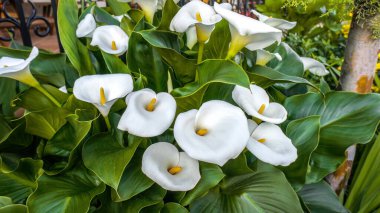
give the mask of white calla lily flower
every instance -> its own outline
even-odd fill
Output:
[[[308,70],[313,74],[319,76],[324,76],[330,73],[327,71],[324,65],[320,62],[314,59],[306,57],[300,57],[304,67],[305,72],[307,70]]]
[[[170,26],[170,30],[182,33],[187,32],[187,40],[188,46],[193,46],[196,42],[205,43],[209,40],[211,34],[215,27],[215,24],[222,20],[220,15],[216,14],[213,8],[207,4],[199,0],[193,0],[182,7],[174,17],[171,22]],[[195,36],[194,32],[196,32],[196,36]],[[195,25],[195,31],[194,27]]]
[[[83,101],[93,104],[100,112],[104,117],[107,117],[112,106],[118,99],[124,97],[133,90],[133,84],[132,77],[128,74],[105,74],[103,75],[90,75],[81,77],[75,81],[73,89],[73,93],[76,98]]]
[[[118,125],[118,129],[125,131],[137,136],[144,137],[152,137],[160,135],[166,131],[170,126],[174,119],[176,111],[176,103],[174,98],[168,93],[163,92],[156,94],[153,90],[149,89],[142,89],[142,90],[135,92],[129,94],[126,99],[127,106],[126,110],[122,116]]]
[[[122,14],[124,15],[115,16],[117,15],[113,15],[111,16],[119,22],[121,22],[124,17],[125,17],[131,20],[131,17],[127,14]]]
[[[68,93],[67,88],[66,86],[63,86],[59,88],[60,91],[64,93]]]
[[[87,14],[79,23],[76,31],[76,35],[78,38],[85,37],[92,37],[93,35],[93,33],[96,28],[96,22],[94,16],[91,14]]]
[[[256,56],[256,64],[259,65],[264,66],[270,61],[275,58],[277,58],[277,60],[281,61],[282,59],[281,55],[278,53],[273,53],[275,54],[268,52],[269,51],[259,49],[259,50],[256,51],[257,55]]]
[[[158,0],[118,0],[121,2],[132,2],[136,3],[140,6],[143,11],[144,15],[148,22],[152,24],[153,23],[154,15],[158,8]]]
[[[33,48],[28,58],[24,60],[24,59],[5,57],[0,58],[0,77],[5,77],[14,79],[19,81],[30,86],[31,86],[35,87],[39,85],[38,81],[33,77],[30,71],[29,66],[32,61],[38,56],[39,52],[38,48],[34,47]]]
[[[174,136],[179,146],[191,157],[198,160],[223,166],[228,160],[235,158],[242,152],[246,145],[249,137],[249,133],[247,121],[243,111],[241,109],[226,102],[217,100],[214,100],[203,103],[199,110],[191,110],[178,115],[174,127]]]
[[[245,47],[250,50],[253,51],[258,49],[262,49],[269,46],[275,42],[281,42],[282,35],[282,31],[265,24],[264,23],[249,17],[240,14],[224,8],[217,3],[214,3],[214,8],[216,12],[229,22],[229,25],[231,33],[231,41],[229,50],[227,58],[231,58],[236,55],[239,51]]]
[[[258,125],[251,120],[249,120],[250,126],[255,127],[251,135],[247,144],[247,149],[254,155],[259,159],[264,162],[271,164],[275,166],[287,166],[293,162],[297,159],[297,151],[296,147],[292,144],[291,140],[282,132],[281,128],[274,124],[269,123],[265,122],[257,126]]]
[[[285,108],[281,104],[275,103],[270,103],[268,95],[264,89],[258,86],[254,85],[250,85],[250,89],[236,85],[232,93],[232,97],[235,102],[248,114],[263,121],[269,122],[270,123],[279,124],[283,122],[287,119],[287,112]]]
[[[112,25],[107,25],[105,26],[101,26],[95,29],[91,43],[92,46],[97,46],[103,51],[110,54],[119,55],[123,54],[127,51],[129,38],[127,34],[118,26]]]
[[[255,10],[251,10],[251,11],[259,20],[260,21],[264,23],[280,30],[289,30],[295,27],[297,23],[298,22],[292,22],[282,19],[275,18],[269,17],[263,14],[262,14]]]
[[[188,191],[194,188],[199,181],[201,177],[199,169],[199,162],[196,160],[191,158],[184,152],[179,152],[177,148],[173,145],[169,143],[165,142],[159,142],[151,145],[146,149],[143,155],[142,162],[142,172],[148,177],[158,184],[163,188],[167,190],[174,191]]]

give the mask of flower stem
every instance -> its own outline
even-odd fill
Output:
[[[39,84],[33,87],[35,88],[46,96],[49,100],[53,102],[56,106],[61,107],[61,105],[57,100],[56,98],[55,98]]]
[[[103,116],[108,130],[111,130],[111,126],[108,116]]]
[[[204,44],[205,46],[204,42],[199,42],[199,46],[198,55],[197,62],[198,64],[202,62],[203,53],[204,49]]]

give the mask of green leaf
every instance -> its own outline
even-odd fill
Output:
[[[118,26],[121,24],[107,12],[103,9],[96,6],[94,6],[93,9],[93,13],[95,20],[99,23],[101,23],[105,25],[114,25]]]
[[[226,178],[219,188],[216,188],[210,191],[207,195],[196,200],[190,204],[190,208],[191,212],[272,212],[287,212],[292,213],[303,212],[297,196],[283,174],[283,173],[277,170],[265,172],[257,172],[245,175]]]
[[[200,165],[201,173],[201,177],[202,177],[198,183],[195,187],[195,188],[190,191],[188,191],[184,197],[180,200],[181,205],[186,206],[188,205],[196,199],[201,196],[205,194],[212,188],[216,186],[225,176],[222,171],[217,165],[205,163],[201,163]]]
[[[12,128],[9,126],[4,118],[0,116],[0,144],[6,140],[12,132]]]
[[[178,88],[172,91],[172,95],[176,98],[177,104],[177,112],[181,112],[186,111],[191,109],[195,109],[199,108],[205,91],[206,91],[208,85],[212,83],[220,83],[234,85],[238,85],[246,87],[250,86],[248,77],[245,72],[240,66],[233,62],[229,60],[206,60],[200,64],[198,68],[198,75],[199,79],[195,82],[187,85],[181,88]]]
[[[58,29],[60,33],[60,37],[62,45],[70,61],[75,68],[81,76],[92,74],[96,74],[94,69],[90,58],[89,51],[76,37],[76,29],[79,22],[78,19],[78,8],[76,0],[66,0],[64,1],[59,1],[58,6]]]
[[[155,184],[150,188],[142,193],[139,194],[131,199],[127,201],[123,202],[124,210],[124,212],[139,212],[144,208],[157,204],[163,201],[163,199],[166,193],[166,190]]]
[[[169,202],[171,203],[166,203],[164,207],[162,208],[160,212],[163,213],[188,213],[189,211],[184,207],[177,203],[175,203]]]
[[[117,191],[112,190],[112,201],[118,202],[127,200],[151,187],[155,183],[150,179],[146,175],[142,173],[142,160],[143,150],[138,150],[132,160],[125,169],[119,184]]]
[[[60,128],[67,122],[65,118],[69,114],[66,109],[60,108],[51,108],[53,109],[46,110],[39,112],[32,112],[28,113],[25,117],[26,121],[26,127],[25,132],[34,135],[47,139],[51,139]]]
[[[275,70],[269,67],[257,66],[253,66],[255,67],[250,68],[248,73],[247,71],[247,73],[250,78],[250,80],[256,84],[261,87],[266,88],[276,83],[292,83],[303,84],[308,85],[312,87],[317,88],[317,87],[305,79],[300,77],[288,75],[281,72]]]
[[[38,79],[44,82],[52,84],[56,86],[61,86],[65,84],[64,71],[67,66],[68,66],[66,60],[66,55],[61,53],[62,54],[53,54],[40,51],[38,56],[32,61],[30,65],[30,69],[33,75]],[[3,56],[26,59],[30,55],[31,50],[20,50],[12,49],[4,47],[0,47],[0,58]]]
[[[278,62],[276,61],[271,61],[268,65],[268,66],[273,68],[273,69],[290,76],[295,76],[302,77],[304,72],[304,69],[303,64],[300,58],[296,52],[287,44],[283,42],[282,41],[275,51],[275,52],[281,54],[282,60]]]
[[[317,149],[312,153],[310,165],[311,169],[308,174],[306,182],[311,183],[318,182],[328,174],[336,170],[338,166],[342,163],[345,157],[344,153],[347,148],[354,144],[364,144],[369,142],[372,138],[378,125],[380,118],[380,95],[374,94],[363,95],[354,93],[344,92],[329,92],[325,97],[319,94],[311,93],[291,97],[286,100],[284,105],[289,114],[289,119],[293,120],[315,115],[321,115],[320,128],[320,140]]]
[[[48,212],[52,213],[67,212],[74,212],[82,213],[88,212],[91,200],[97,195],[101,193],[105,190],[105,186],[93,173],[82,166],[78,166],[62,175],[53,176],[43,175],[38,180],[38,187],[30,196],[27,201],[27,205],[29,208],[30,212]]]
[[[222,20],[215,25],[215,28],[212,33],[208,43],[205,44],[204,54],[203,57],[209,59],[225,59],[227,55],[229,49],[229,45],[231,40],[231,35],[229,27],[229,23],[225,20]]]
[[[0,91],[2,91],[0,94],[0,103],[2,111],[4,115],[12,115],[12,107],[11,102],[17,94],[16,87],[17,81],[7,78],[0,78]]]
[[[5,206],[13,204],[12,199],[9,197],[4,196],[0,196],[0,208]]]
[[[112,73],[123,73],[130,74],[130,70],[129,70],[127,65],[126,64],[122,62],[120,58],[114,55],[109,54],[102,51],[101,52],[103,57],[105,61],[107,67],[111,74]]]
[[[129,69],[134,72],[143,74],[147,79],[147,87],[152,89],[157,92],[162,92],[167,90],[168,69],[162,61],[159,53],[157,49],[153,48],[142,36],[143,35],[133,32],[129,40],[129,45],[127,57],[128,65]]]
[[[311,184],[305,185],[298,193],[309,210],[314,213],[323,213],[327,212],[332,213],[348,213],[349,211],[340,203],[339,199],[331,188],[326,182],[322,181],[322,182]]]
[[[286,131],[286,135],[292,140],[292,142],[297,149],[298,156],[296,161],[286,167],[280,167],[289,181],[297,192],[305,184],[306,180],[306,176],[310,167],[310,160],[312,152],[317,148],[319,142],[320,120],[320,116],[311,116],[308,117],[292,121],[288,124]]]
[[[246,157],[244,153],[241,153],[236,159],[232,159],[227,162],[222,168],[225,175],[226,174],[228,176],[236,176],[252,173],[252,171],[248,166]]]
[[[16,203],[20,203],[24,202],[26,198],[30,195],[37,186],[36,179],[43,173],[42,166],[43,162],[40,160],[34,160],[30,158],[23,158],[18,162],[18,166],[12,171],[5,171],[3,168],[0,172],[0,196],[6,196],[11,198]]]
[[[3,213],[28,213],[29,211],[28,212],[28,207],[24,205],[20,204],[11,204],[13,205],[3,206],[5,207],[0,207],[0,212]]]
[[[172,0],[166,0],[164,7],[162,11],[162,16],[160,24],[158,28],[158,30],[164,30],[169,31],[170,24],[173,18],[179,10],[181,8]]]
[[[116,16],[123,15],[127,13],[130,9],[129,5],[127,3],[121,2],[118,0],[106,0],[107,3],[111,8]]]
[[[86,167],[93,171],[102,181],[113,188],[117,190],[124,171],[126,167],[131,160],[136,150],[140,143],[138,141],[125,148],[120,145],[111,134],[107,133],[102,133],[93,136],[84,144],[82,152],[83,161]]]

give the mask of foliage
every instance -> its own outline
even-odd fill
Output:
[[[322,38],[299,38],[293,33],[288,40],[294,47],[302,43],[305,47],[294,50],[285,43],[266,48],[272,52],[280,54],[283,61],[274,59],[265,66],[255,65],[257,52],[245,49],[239,54],[240,60],[225,59],[230,37],[222,37],[217,35],[230,35],[230,29],[225,21],[219,22],[205,47],[204,61],[196,62],[198,46],[190,51],[184,44],[186,39],[183,35],[169,31],[168,26],[178,8],[172,0],[168,0],[163,10],[158,12],[152,25],[146,22],[141,11],[120,6],[118,1],[107,1],[111,7],[104,9],[95,7],[96,17],[104,25],[115,22],[111,15],[128,13],[131,19],[124,18],[116,24],[129,34],[129,48],[127,53],[117,56],[108,54],[89,44],[90,38],[76,38],[75,31],[78,23],[83,17],[78,10],[75,0],[59,1],[59,31],[68,33],[61,38],[66,54],[41,53],[31,65],[32,73],[44,87],[63,107],[58,107],[37,90],[15,81],[1,78],[0,145],[0,211],[6,210],[14,212],[119,212],[308,212],[347,211],[323,180],[326,175],[336,170],[343,161],[345,149],[351,145],[369,143],[374,135],[380,119],[380,94],[368,95],[331,91],[323,80],[314,83],[305,78],[304,67],[296,50],[311,56],[323,55],[341,57],[340,52],[335,52],[332,44]],[[173,125],[164,133],[155,137],[139,137],[117,129],[121,115],[127,106],[124,100],[118,100],[111,109],[109,116],[110,128],[94,106],[77,99],[72,93],[73,84],[78,77],[93,74],[128,73],[133,77],[135,90],[150,88],[157,92],[170,92],[177,104],[177,114],[194,109],[199,109],[202,103],[211,100],[221,100],[237,105],[230,96],[235,85],[246,87],[253,83],[266,89],[271,99],[284,105],[288,112],[288,121],[280,126],[298,150],[298,159],[288,167],[270,165],[261,161],[246,151],[222,166],[200,162],[201,179],[192,190],[184,192],[167,191],[147,177],[141,169],[143,153],[149,145],[164,141],[177,145],[173,135]],[[0,56],[14,56],[25,58],[29,51],[0,47]],[[62,86],[67,86],[68,94],[57,89]],[[89,12],[92,8],[87,8],[84,13]]]

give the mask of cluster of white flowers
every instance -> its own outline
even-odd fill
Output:
[[[175,146],[166,142],[160,142],[152,145],[145,151],[142,161],[142,171],[150,178],[167,190],[178,191],[186,191],[194,188],[200,179],[199,165],[198,160],[223,166],[228,160],[236,158],[246,148],[261,161],[275,165],[286,166],[295,161],[297,157],[297,151],[290,140],[277,125],[285,121],[287,117],[287,112],[283,106],[277,103],[270,103],[268,95],[264,89],[256,85],[251,85],[248,89],[237,85],[231,94],[238,107],[224,101],[214,100],[203,103],[200,108],[181,113],[175,119],[176,111],[176,100],[168,93],[163,92],[156,94],[152,89],[144,89],[133,92],[133,81],[130,74],[106,74],[98,75],[84,76],[76,80],[73,90],[74,96],[78,99],[93,104],[107,120],[110,109],[117,100],[126,96],[127,108],[121,118],[117,128],[139,137],[154,137],[162,134],[172,126],[174,120],[174,136],[178,146],[185,152],[179,152]],[[181,8],[170,24],[170,29],[177,32],[187,34],[187,44],[190,49],[196,42],[203,43],[208,41],[216,23],[224,19],[228,20],[232,38],[228,55],[232,57],[244,47],[250,50],[257,50],[258,54],[256,63],[263,66],[274,57],[281,61],[281,55],[268,53],[262,49],[276,42],[281,42],[282,30],[291,28],[294,23],[283,23],[279,19],[274,20],[255,12],[262,22],[231,11],[230,4],[216,4],[212,7],[198,0],[194,0]],[[79,24],[77,30],[77,37],[92,37],[91,45],[99,47],[102,51],[112,54],[119,55],[125,53],[128,48],[128,35],[118,26],[97,26],[94,16],[90,13]],[[29,64],[38,54],[38,48],[33,48],[32,52],[27,60],[4,57],[0,59],[0,76],[13,78],[25,83],[33,84],[37,82],[30,73]],[[164,1],[153,1],[135,0],[143,9],[150,22],[157,8],[163,7]],[[306,68],[323,74],[324,67],[307,59],[303,59]],[[246,114],[253,117],[255,121],[246,118]]]

